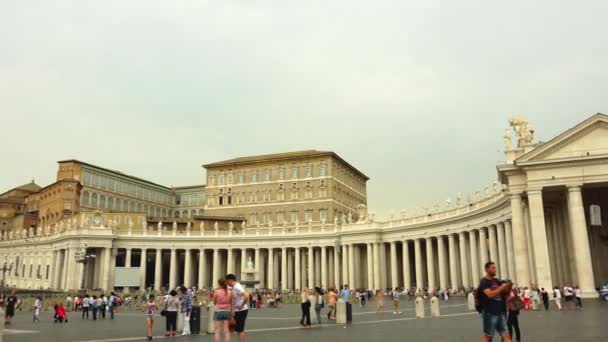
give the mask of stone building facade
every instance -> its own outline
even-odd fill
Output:
[[[258,287],[296,289],[318,285],[324,287],[345,284],[352,288],[380,289],[393,287],[440,288],[470,288],[476,285],[483,273],[483,264],[490,260],[497,262],[499,277],[511,277],[520,286],[536,285],[546,288],[568,284],[580,286],[585,297],[596,297],[595,288],[608,282],[608,211],[608,115],[597,114],[543,143],[534,142],[531,127],[522,118],[514,118],[505,134],[505,161],[497,166],[498,182],[473,196],[462,196],[430,211],[403,211],[399,217],[376,221],[361,205],[343,220],[287,220],[281,225],[270,218],[267,223],[248,224],[239,216],[251,213],[251,208],[236,208],[239,215],[227,217],[232,211],[217,202],[221,196],[227,201],[227,176],[233,174],[230,183],[239,183],[237,165],[207,165],[210,178],[208,188],[214,199],[201,217],[169,219],[165,222],[138,212],[116,212],[81,207],[75,214],[51,224],[12,231],[0,237],[0,257],[17,266],[6,277],[6,284],[22,287],[62,289],[123,287],[119,275],[126,271],[135,272],[139,279],[129,287],[162,289],[179,285],[206,287],[214,286],[217,278],[229,272],[243,278],[252,276]],[[231,187],[232,202],[236,193],[269,190],[276,191],[278,183],[272,174],[267,189],[257,184]],[[277,174],[279,165],[263,162],[242,170],[264,175],[266,169]],[[79,250],[94,254],[98,257],[89,264],[76,263],[74,256]],[[320,168],[321,161],[307,156],[300,166],[312,165]],[[291,163],[284,161],[287,174]],[[320,178],[320,171],[310,178]]]

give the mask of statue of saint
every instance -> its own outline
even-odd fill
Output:
[[[177,223],[175,220],[172,225],[173,232],[174,231],[178,230],[177,229]]]
[[[188,222],[186,226],[186,230],[189,231],[191,230],[191,222]]]
[[[449,208],[447,209],[451,208],[451,204],[452,204],[451,198],[448,197],[446,200],[446,208]]]
[[[505,151],[509,151],[513,149],[512,136],[512,130],[508,128],[505,129],[504,138],[504,145]]]
[[[219,223],[216,221],[214,224],[214,230],[217,232],[219,229]]]
[[[234,225],[232,221],[229,221],[228,227],[229,225],[229,230],[232,231],[234,227]]]
[[[249,270],[253,270],[254,268],[254,263],[252,259],[251,252],[248,256],[247,267]]]
[[[147,221],[145,218],[142,222],[142,229],[144,232],[147,231]]]
[[[163,222],[159,220],[158,225],[157,223],[158,231],[161,231],[163,228]]]

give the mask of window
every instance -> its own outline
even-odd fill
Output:
[[[298,199],[298,193],[297,189],[293,189],[291,192],[291,199],[293,200]]]
[[[269,222],[269,214],[268,212],[264,212],[262,218],[262,223],[264,224],[268,224]]]
[[[232,196],[230,195],[228,195],[227,200],[227,204],[230,205],[232,204]]]
[[[294,223],[297,221],[298,221],[298,212],[296,211],[292,211],[291,214],[291,222]]]
[[[209,184],[211,185],[215,185],[215,176],[210,176],[209,179]]]
[[[91,202],[91,206],[93,207],[97,207],[98,203],[98,195],[95,193],[93,193],[91,198],[92,198]]]
[[[264,180],[267,182],[271,180],[271,177],[270,172],[267,168],[264,173]]]
[[[84,191],[81,198],[81,205],[84,206],[89,206],[90,201],[90,197],[89,192],[85,191]]]
[[[284,192],[283,190],[279,190],[277,193],[277,200],[281,201],[284,200]]]
[[[278,170],[278,178],[279,180],[283,180],[285,176],[285,168],[281,167]]]
[[[323,163],[322,163],[319,168],[319,175],[323,177],[326,176],[326,165]]]
[[[121,216],[115,216],[114,218],[114,222],[117,224],[121,224]]]
[[[257,224],[257,213],[251,213],[250,216],[250,220],[249,218],[250,224]]]
[[[251,177],[251,181],[253,182],[257,182],[257,171],[252,171]]]
[[[312,177],[312,166],[310,165],[306,165],[305,170],[305,177],[309,178]]]
[[[224,175],[219,175],[218,178],[218,185],[224,185]]]
[[[282,225],[284,222],[284,213],[282,212],[278,212],[277,215],[277,224]]]
[[[107,201],[107,208],[110,209],[114,209],[114,199],[113,197],[109,197]]]
[[[320,220],[324,222],[327,221],[327,209],[320,209],[319,212],[319,216]]]
[[[227,180],[227,184],[229,184],[229,185],[233,183],[233,176],[231,172],[229,175],[228,173]]]
[[[215,197],[211,196],[209,197],[208,198],[208,206],[213,206],[214,204],[214,198]]]
[[[244,174],[242,171],[240,174],[239,172],[238,179],[238,183],[240,184],[244,183]]]
[[[218,199],[218,205],[220,205],[220,206],[224,204],[223,197],[224,196],[219,196]]]
[[[47,280],[49,279],[50,265],[46,265],[46,272],[45,279]]]
[[[106,208],[106,199],[104,195],[101,195],[99,199],[99,207],[102,208]]]
[[[308,222],[312,222],[312,210],[309,209],[305,211],[305,222],[310,223]]]
[[[298,170],[297,166],[293,166],[291,170],[291,178],[296,179],[294,178],[298,178]]]

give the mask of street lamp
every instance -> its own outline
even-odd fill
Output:
[[[9,264],[7,257],[8,256],[4,256],[4,260],[2,264],[2,268],[0,268],[0,269],[2,272],[2,284],[1,288],[4,289],[5,285],[5,274],[8,270],[9,274],[12,270],[14,265],[12,261]]]
[[[85,244],[80,251],[75,252],[74,258],[77,263],[82,263],[83,265],[83,271],[81,283],[80,287],[83,291],[85,288],[85,282],[87,274],[87,265],[89,261],[90,260],[94,260],[96,257],[96,255],[92,253],[88,253],[87,250],[87,245]]]

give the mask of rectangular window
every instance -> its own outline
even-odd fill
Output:
[[[269,216],[268,212],[264,212],[263,215],[263,224],[268,224],[269,220]]]
[[[272,180],[271,179],[270,171],[269,170],[265,170],[264,176],[264,180],[268,182],[268,181]]]
[[[306,210],[305,213],[305,220],[308,224],[308,222],[312,222],[312,210]]]
[[[233,183],[233,176],[232,174],[228,174],[227,179],[227,184],[229,184],[229,185]]]
[[[327,219],[327,209],[320,209],[319,212],[319,216],[321,221],[326,221]]]
[[[284,213],[282,212],[278,212],[277,215],[277,224],[282,225],[284,220]]]
[[[218,178],[218,185],[224,185],[224,175],[219,175]]]
[[[285,168],[282,167],[278,169],[278,178],[279,180],[283,180],[285,176]]]
[[[321,164],[319,168],[319,175],[323,177],[326,176],[326,168],[325,164]]]
[[[239,173],[238,178],[238,183],[240,184],[244,183],[244,175],[241,171],[241,173]]]
[[[253,171],[251,175],[251,180],[252,182],[256,182],[258,181],[257,178],[257,171]]]
[[[292,211],[291,214],[291,222],[294,223],[298,220],[298,212],[296,211]]]
[[[295,179],[298,178],[298,170],[297,166],[293,166],[291,170],[291,178]]]
[[[45,279],[48,280],[49,278],[50,269],[50,265],[46,265],[46,272]]]
[[[310,165],[306,165],[305,170],[305,177],[312,177],[312,166]]]

